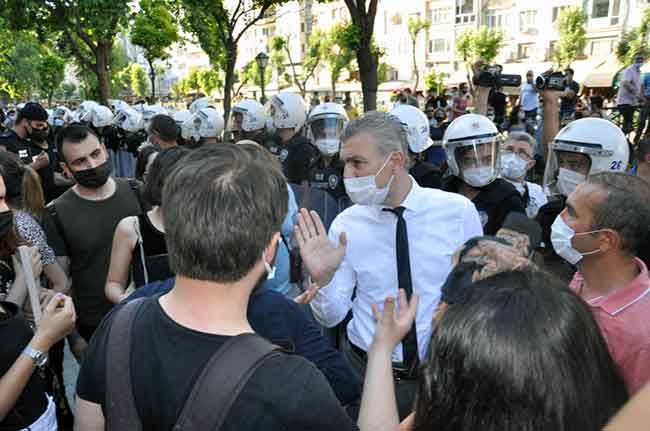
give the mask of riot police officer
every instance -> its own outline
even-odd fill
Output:
[[[462,194],[471,200],[475,205],[479,213],[485,234],[494,235],[501,227],[507,216],[510,212],[516,212],[525,213],[525,204],[519,192],[508,182],[498,177],[499,171],[500,137],[497,129],[493,122],[483,115],[473,114],[467,114],[459,117],[451,123],[444,134],[443,145],[446,150],[449,168],[452,175],[443,180],[443,190]]]
[[[234,105],[231,112],[230,129],[233,135],[233,141],[236,142],[246,139],[251,140],[263,145],[267,138],[265,129],[267,120],[267,116],[263,105],[255,100],[251,99],[243,99]]]
[[[204,145],[215,144],[219,141],[224,129],[224,124],[223,115],[215,109],[210,107],[198,109],[191,117],[184,122],[181,128],[181,136],[187,141],[192,142],[187,146],[194,149]]]

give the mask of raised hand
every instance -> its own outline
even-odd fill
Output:
[[[295,232],[303,262],[313,281],[319,286],[325,286],[330,282],[341,263],[345,254],[345,249],[347,243],[345,233],[341,233],[339,240],[339,245],[335,247],[329,241],[326,230],[318,214],[314,211],[308,211],[303,208],[299,211]]]
[[[310,280],[306,283],[306,287],[303,293],[297,296],[293,299],[295,303],[302,304],[309,304],[314,297],[320,289],[320,286],[314,283]]]
[[[418,295],[414,293],[409,301],[407,301],[405,290],[400,289],[398,295],[398,309],[395,308],[395,298],[389,297],[385,299],[383,312],[380,312],[377,304],[372,304],[373,313],[377,323],[372,347],[392,351],[395,347],[406,335],[410,329],[416,316],[418,300]]]
[[[71,298],[62,294],[56,294],[50,301],[43,311],[43,313],[33,340],[34,348],[38,350],[46,351],[73,330],[76,319],[76,312]]]

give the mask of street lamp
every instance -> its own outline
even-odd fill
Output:
[[[266,101],[265,92],[265,69],[267,66],[269,61],[269,57],[265,52],[261,52],[254,58],[257,64],[260,72],[261,84],[261,97],[260,102],[264,105]]]

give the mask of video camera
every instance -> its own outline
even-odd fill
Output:
[[[538,90],[546,90],[563,91],[565,90],[566,76],[561,72],[548,72],[538,76],[535,80],[535,85]]]
[[[521,75],[502,74],[503,67],[500,65],[484,65],[477,74],[474,75],[473,80],[474,85],[482,87],[490,87],[494,88],[499,87],[519,87],[522,82]]]

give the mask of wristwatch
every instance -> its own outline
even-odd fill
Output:
[[[39,351],[32,348],[29,345],[25,347],[22,353],[32,359],[34,363],[37,367],[43,367],[47,363],[48,357],[48,353]]]

